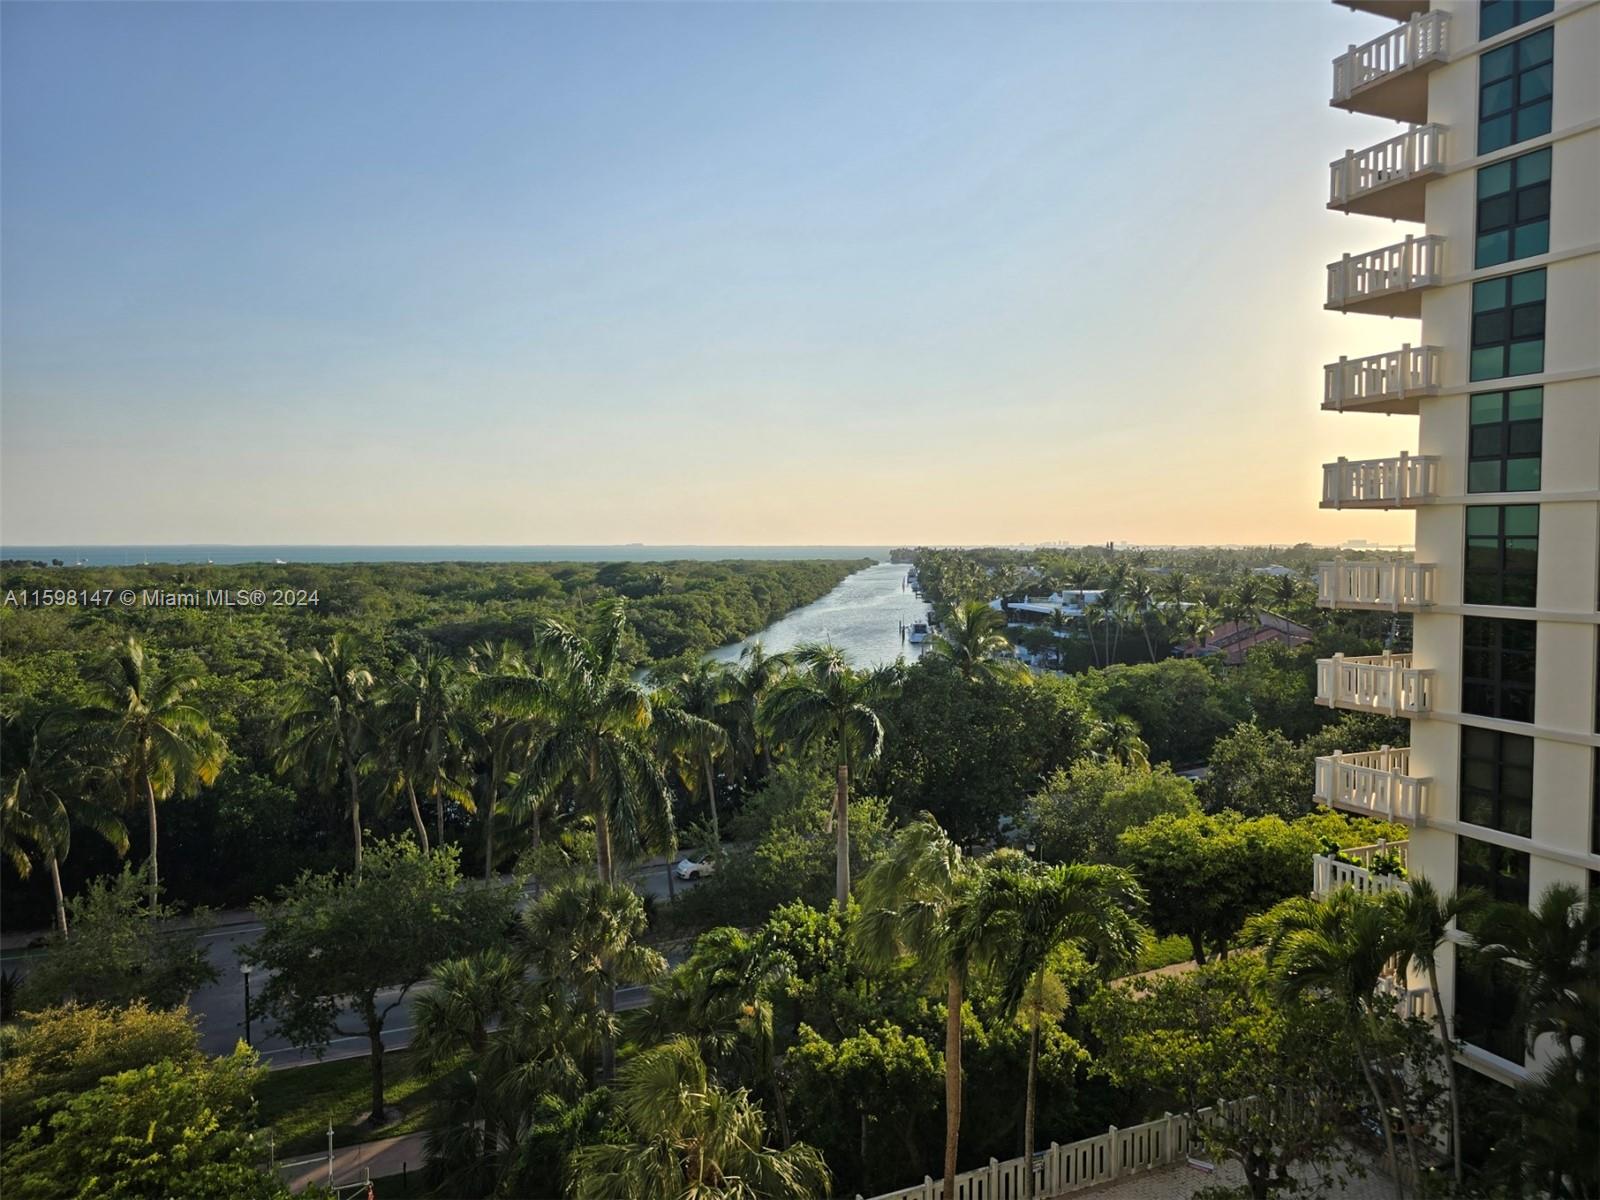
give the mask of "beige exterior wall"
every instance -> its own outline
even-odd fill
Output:
[[[1352,253],[1427,234],[1445,237],[1442,282],[1422,294],[1422,322],[1393,321],[1393,343],[1441,348],[1441,394],[1419,402],[1415,451],[1439,458],[1438,498],[1416,509],[1416,560],[1438,566],[1438,606],[1414,617],[1413,664],[1435,670],[1434,713],[1412,721],[1410,771],[1434,781],[1426,823],[1412,833],[1410,868],[1447,888],[1456,885],[1457,846],[1459,823],[1459,762],[1462,724],[1481,723],[1535,737],[1532,836],[1526,840],[1488,832],[1484,839],[1529,852],[1530,896],[1560,881],[1583,886],[1600,861],[1592,852],[1591,807],[1596,749],[1596,672],[1600,646],[1597,585],[1600,575],[1600,69],[1600,4],[1592,0],[1558,0],[1554,16],[1527,23],[1479,45],[1477,3],[1434,2],[1451,14],[1448,61],[1428,75],[1428,121],[1446,126],[1444,172],[1426,183],[1425,224],[1368,219],[1350,227]],[[1479,53],[1552,24],[1556,27],[1552,133],[1482,157],[1476,154]],[[1532,384],[1544,387],[1542,491],[1508,496],[1466,495],[1469,394]],[[1477,609],[1462,606],[1465,510],[1469,503],[1539,503],[1541,512],[1537,610]],[[1481,271],[1473,269],[1477,168],[1552,146],[1550,253]],[[1474,613],[1538,619],[1536,724],[1488,722],[1460,713],[1463,616]],[[1545,370],[1541,375],[1468,383],[1472,282],[1539,267],[1547,271]],[[1369,117],[1371,146],[1397,133],[1395,123]],[[1453,1009],[1454,965],[1447,953],[1441,971],[1447,1009]],[[1516,1066],[1487,1064],[1492,1073],[1512,1079]],[[1397,445],[1413,448],[1403,433]]]

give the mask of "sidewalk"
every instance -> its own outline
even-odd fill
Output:
[[[423,1170],[425,1134],[416,1133],[398,1137],[367,1142],[336,1149],[333,1155],[333,1185],[342,1185],[399,1174],[404,1170],[414,1174]],[[325,1151],[321,1156],[296,1158],[293,1162],[280,1164],[277,1171],[292,1191],[299,1191],[314,1184],[328,1185],[329,1181],[328,1159]]]

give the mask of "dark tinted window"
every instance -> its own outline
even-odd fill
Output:
[[[1535,387],[1474,395],[1470,400],[1468,492],[1538,491],[1541,485],[1542,417],[1543,389]]]
[[[1554,0],[1483,0],[1480,10],[1479,40],[1485,40],[1552,11]]]
[[[1508,605],[1532,607],[1536,604],[1539,542],[1539,505],[1516,505],[1512,506],[1479,506],[1466,508],[1466,548],[1463,581],[1463,603],[1475,605]]]
[[[1473,960],[1472,956],[1458,950],[1455,995],[1456,1033],[1462,1040],[1520,1065],[1524,1057],[1524,1031],[1517,1021],[1518,992],[1505,968]]]
[[[1553,29],[1546,29],[1480,55],[1480,84],[1478,154],[1485,154],[1550,132],[1553,79]]]
[[[1472,302],[1470,379],[1477,380],[1536,373],[1544,370],[1546,272],[1543,268],[1481,281],[1473,285]]]
[[[1534,746],[1532,737],[1463,727],[1461,760],[1460,817],[1462,821],[1491,828],[1521,837],[1531,837]]]
[[[1481,168],[1477,177],[1477,215],[1475,267],[1484,268],[1548,252],[1552,152],[1548,147],[1533,153]]]
[[[1462,712],[1525,722],[1534,721],[1536,624],[1532,621],[1467,616],[1463,621],[1463,661]]]

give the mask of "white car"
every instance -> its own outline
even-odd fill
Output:
[[[707,858],[696,861],[686,857],[678,862],[674,869],[678,879],[689,880],[705,877],[714,873],[715,865],[711,859]]]

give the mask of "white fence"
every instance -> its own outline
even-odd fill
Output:
[[[1397,858],[1401,868],[1407,865],[1408,841],[1389,842],[1381,841],[1376,844],[1342,849],[1340,859],[1329,855],[1315,855],[1313,861],[1313,896],[1323,899],[1341,886],[1348,886],[1363,894],[1397,890],[1405,886],[1405,877],[1393,874],[1374,874],[1371,869],[1372,862],[1377,856],[1388,855]],[[1342,857],[1354,859],[1354,863],[1342,861]]]
[[[1411,505],[1436,496],[1438,492],[1438,457],[1429,455],[1413,455],[1403,452],[1396,457],[1366,460],[1349,460],[1342,457],[1333,463],[1324,464],[1322,507],[1336,509],[1351,507],[1389,508]]]
[[[1434,346],[1411,347],[1408,343],[1397,350],[1352,360],[1342,357],[1335,363],[1325,364],[1324,409],[1340,410],[1437,392],[1441,384],[1441,350]]]
[[[1406,71],[1426,62],[1443,61],[1447,57],[1449,13],[1437,9],[1415,15],[1404,25],[1396,27],[1360,46],[1353,45],[1333,62],[1332,101],[1336,104],[1350,99],[1355,92],[1386,77]]]
[[[1322,804],[1381,819],[1417,824],[1426,819],[1429,779],[1408,776],[1409,748],[1384,748],[1377,751],[1318,757],[1315,761],[1315,799]]]
[[[1399,715],[1403,713],[1420,714],[1431,712],[1435,673],[1432,669],[1412,667],[1410,655],[1386,655],[1365,657],[1348,657],[1338,653],[1331,658],[1316,660],[1316,703],[1330,707]]]
[[[1435,565],[1393,560],[1348,562],[1341,560],[1317,565],[1317,602],[1321,607],[1386,609],[1392,611],[1427,607],[1436,603],[1437,570]]]
[[[1327,307],[1340,308],[1352,306],[1387,294],[1438,285],[1442,278],[1444,239],[1441,235],[1407,236],[1404,241],[1359,255],[1346,255],[1327,267]]]
[[[1360,151],[1347,149],[1343,157],[1330,163],[1330,207],[1341,207],[1369,193],[1424,173],[1441,171],[1445,162],[1444,139],[1448,128],[1436,122],[1412,127],[1406,132]]]
[[[1035,1194],[1040,1197],[1052,1197],[1143,1172],[1187,1162],[1195,1139],[1194,1121],[1184,1115],[1170,1115],[1126,1129],[1110,1127],[1107,1133],[1063,1146],[1054,1143],[1034,1155]],[[991,1159],[989,1165],[957,1175],[955,1200],[1019,1200],[1024,1194],[1026,1159],[1019,1157],[1001,1162]],[[944,1200],[943,1180],[925,1177],[923,1183],[879,1196],[872,1200]],[[1196,1117],[1201,1125],[1213,1110],[1203,1108]]]

